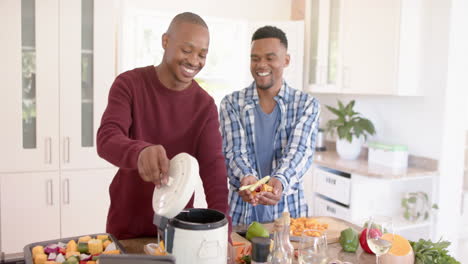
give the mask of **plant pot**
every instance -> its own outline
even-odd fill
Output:
[[[337,152],[342,159],[352,160],[357,159],[361,151],[362,143],[362,139],[353,137],[351,143],[345,139],[338,139],[336,142],[336,148]]]

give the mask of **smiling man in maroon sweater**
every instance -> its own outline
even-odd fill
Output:
[[[186,12],[175,16],[167,31],[162,37],[162,45],[164,49],[163,59],[159,65],[139,68],[120,74],[114,82],[110,90],[107,108],[104,113],[97,135],[98,155],[120,168],[114,178],[110,188],[111,203],[107,221],[107,231],[120,239],[124,239],[157,235],[157,229],[153,224],[152,196],[154,189],[167,183],[167,174],[169,167],[169,160],[177,154],[185,152],[195,157],[199,163],[200,173],[209,208],[218,210],[228,215],[228,194],[226,169],[222,152],[222,140],[220,135],[217,109],[214,100],[192,79],[204,67],[209,45],[209,33],[206,23],[198,15]],[[193,196],[186,207],[193,208]]]

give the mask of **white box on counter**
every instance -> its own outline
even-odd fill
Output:
[[[369,148],[368,156],[368,160],[369,164],[375,164],[393,168],[396,169],[400,169],[407,168],[408,164],[408,147],[404,145],[387,144],[375,142],[370,142],[372,143],[368,143],[368,150]]]

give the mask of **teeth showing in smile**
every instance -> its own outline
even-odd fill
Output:
[[[195,70],[184,67],[183,66],[184,71],[189,72],[187,73],[192,74],[196,71]]]
[[[270,75],[270,72],[257,72],[258,75],[262,77]]]

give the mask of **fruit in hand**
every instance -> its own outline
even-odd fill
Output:
[[[246,237],[249,241],[254,237],[269,237],[269,232],[261,223],[254,221],[249,226],[247,230]]]
[[[267,184],[262,184],[262,185],[257,187],[252,193],[253,196],[254,194],[254,196],[261,192],[273,192],[273,187]]]

